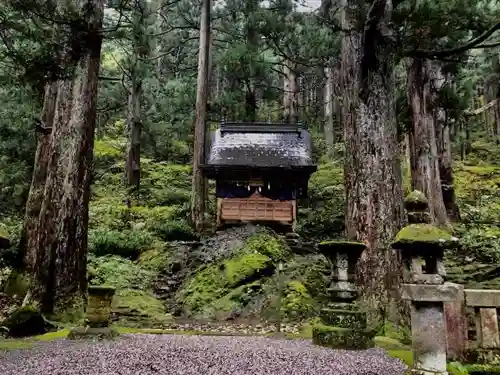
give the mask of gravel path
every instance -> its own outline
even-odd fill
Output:
[[[143,375],[149,374],[166,375],[336,375],[403,375],[407,367],[398,360],[391,358],[382,349],[373,349],[362,351],[329,350],[315,346],[308,341],[298,340],[281,340],[259,337],[236,337],[181,335],[122,335],[118,340],[98,343],[82,342],[73,342],[62,340],[40,344],[30,349],[0,352],[0,375]]]

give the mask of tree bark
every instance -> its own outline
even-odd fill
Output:
[[[43,106],[41,114],[41,125],[46,132],[39,133],[31,184],[27,201],[20,246],[24,259],[24,265],[29,274],[34,274],[36,263],[37,237],[37,227],[43,196],[47,173],[47,166],[50,155],[50,145],[51,131],[54,118],[57,94],[57,81],[51,81],[45,84],[45,92],[43,100]]]
[[[207,97],[209,86],[210,37],[210,24],[211,4],[211,0],[203,0],[200,25],[200,37],[196,105],[196,117],[194,129],[193,170],[191,208],[191,216],[194,227],[200,232],[203,228],[206,200],[206,194],[205,183],[200,166],[204,163],[205,151],[206,123]]]
[[[433,99],[431,89],[431,65],[429,60],[414,58],[409,60],[408,71],[408,97],[412,121],[410,131],[413,144],[411,157],[413,158],[411,176],[412,174],[412,188],[423,192],[428,199],[431,217],[436,224],[445,226],[449,225],[441,188],[435,126],[433,112]]]
[[[283,103],[284,111],[283,116],[285,122],[294,124],[298,122],[298,100],[299,92],[298,79],[296,71],[296,64],[290,60],[286,60],[284,66],[284,88]]]
[[[382,319],[389,301],[399,296],[391,294],[397,291],[401,275],[401,262],[397,253],[391,249],[390,245],[398,231],[405,223],[403,204],[402,183],[398,146],[395,109],[393,72],[395,60],[393,38],[390,23],[392,4],[391,0],[374,1],[367,19],[374,23],[363,25],[358,18],[360,14],[359,2],[355,0],[343,0],[341,17],[344,34],[342,42],[342,57],[343,111],[344,135],[346,150],[345,155],[346,219],[347,237],[351,240],[364,242],[367,247],[358,263],[357,272],[363,299],[370,306],[375,318]]]
[[[495,121],[495,140],[496,144],[500,144],[500,84],[498,84],[498,87],[496,93],[496,102],[494,107]]]
[[[158,2],[154,2],[150,5],[145,1],[141,0],[136,2],[133,19],[133,50],[132,63],[130,68],[131,86],[129,92],[127,114],[127,122],[128,138],[126,164],[125,171],[127,184],[135,192],[139,191],[141,173],[140,160],[141,154],[140,147],[142,128],[142,116],[141,112],[143,80],[145,71],[144,60],[148,58],[150,53],[150,48],[148,37],[145,33],[150,23],[154,25],[157,8],[159,6]]]
[[[128,186],[138,192],[140,185],[140,176],[141,172],[140,165],[140,142],[142,129],[141,112],[142,79],[138,77],[138,73],[136,69],[131,72],[132,78],[128,101],[127,127],[128,131],[128,139],[126,165],[126,177]]]
[[[460,222],[460,216],[458,204],[456,202],[456,197],[454,189],[454,182],[452,164],[452,147],[450,131],[450,125],[447,119],[445,108],[442,107],[438,101],[435,101],[434,122],[435,124],[439,170],[440,181],[443,201],[447,214],[448,219],[453,222]],[[442,88],[446,80],[442,72],[441,62],[433,61],[435,76],[433,82],[433,91],[436,96]]]
[[[98,80],[102,39],[101,33],[104,8],[104,0],[92,0],[92,2],[78,2],[81,20],[87,24],[86,32],[73,37],[68,41],[64,67],[68,69],[68,76],[61,77],[58,82],[58,92],[50,148],[50,159],[48,163],[44,197],[38,222],[38,242],[36,275],[37,287],[34,292],[34,298],[39,305],[42,312],[56,314],[69,308],[83,308],[86,299],[87,275],[87,247],[88,213],[93,155],[93,149],[97,104]]]
[[[324,113],[325,111],[324,127],[325,139],[327,147],[328,157],[333,159],[334,155],[334,145],[335,141],[334,132],[334,100],[333,93],[334,81],[333,83],[334,75],[333,68],[328,66],[325,70],[326,81],[325,85],[324,100]]]

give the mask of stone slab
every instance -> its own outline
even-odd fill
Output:
[[[467,306],[476,307],[500,307],[500,290],[489,290],[469,289],[465,289],[465,297]]]
[[[444,304],[445,323],[447,335],[447,357],[448,361],[461,361],[467,348],[468,335],[467,332],[468,328],[466,315],[464,287],[459,284],[459,293],[456,301],[446,302]]]
[[[447,302],[456,301],[459,296],[460,290],[460,286],[457,284],[449,283],[445,283],[440,285],[412,284],[401,284],[401,297],[404,299],[416,302]]]
[[[411,316],[412,342],[412,347],[414,355],[415,368],[429,373],[446,373],[446,333],[443,307],[438,304],[432,305],[427,305],[413,304]]]
[[[479,319],[480,327],[477,327],[479,335],[480,340],[479,344],[481,348],[489,349],[492,348],[500,348],[500,341],[498,327],[498,321],[497,312],[496,308],[479,308]]]

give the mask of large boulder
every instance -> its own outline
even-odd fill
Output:
[[[56,327],[45,319],[40,312],[30,307],[21,307],[9,315],[0,325],[6,329],[8,337],[25,337],[39,335],[43,334],[55,329]]]

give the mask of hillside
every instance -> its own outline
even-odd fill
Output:
[[[214,234],[209,231],[200,238],[193,231],[187,221],[191,183],[190,166],[144,159],[141,191],[134,206],[128,209],[125,203],[126,191],[122,183],[124,141],[120,138],[102,137],[95,142],[96,169],[90,208],[88,270],[90,283],[94,285],[106,284],[117,287],[114,309],[114,319],[124,326],[161,327],[172,322],[172,317],[218,321],[277,321],[280,304],[284,322],[303,322],[315,317],[322,304],[329,274],[328,261],[320,254],[314,253],[314,245],[322,240],[343,237],[343,180],[340,162],[320,163],[318,170],[311,179],[309,189],[309,202],[301,207],[297,231],[298,239],[282,237],[265,228],[250,226],[233,228]],[[496,219],[500,213],[500,164],[495,155],[495,145],[476,142],[468,162],[456,162],[454,168],[457,196],[463,221],[454,226],[455,235],[460,238],[460,248],[446,255],[450,280],[464,283],[467,287],[496,288],[500,283],[500,240],[500,226]],[[5,293],[19,303],[25,291],[22,277],[13,272],[2,284]],[[10,234],[14,247],[19,236],[20,220],[3,220],[2,228]],[[285,264],[282,275],[277,269],[279,263]],[[10,273],[4,268],[1,273],[5,277]],[[280,281],[284,288],[280,301]]]

